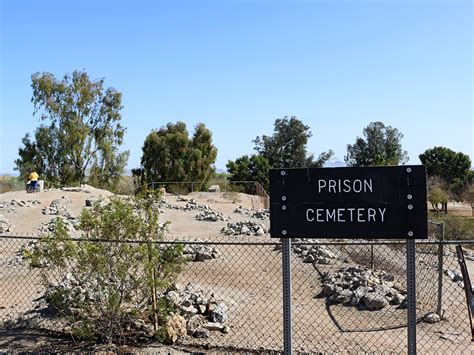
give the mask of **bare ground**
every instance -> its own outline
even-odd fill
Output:
[[[219,250],[222,255],[219,259],[198,263],[189,263],[178,281],[183,284],[190,282],[197,284],[206,292],[211,293],[224,300],[229,307],[229,324],[231,331],[227,334],[213,332],[209,339],[182,338],[180,346],[191,346],[200,349],[226,349],[230,351],[282,351],[282,296],[281,253],[269,245],[219,245]],[[303,263],[295,257],[292,261],[293,287],[294,343],[297,350],[308,352],[406,352],[405,310],[396,310],[391,307],[379,312],[360,311],[355,308],[328,304],[324,298],[315,297],[321,290],[319,277],[322,272],[336,270],[342,263],[326,266],[316,266]],[[37,328],[20,331],[9,329],[8,323],[1,327],[0,340],[0,351],[15,350],[49,349],[74,350],[78,345],[63,338],[44,333],[39,329],[45,327],[45,321],[34,312],[44,289],[37,270],[31,270],[23,263],[11,263],[15,254],[26,241],[22,240],[0,239],[0,322],[10,319],[17,322],[19,316],[32,317],[38,324]],[[420,353],[470,353],[471,349],[469,326],[463,290],[445,278],[444,298],[445,320],[433,325],[420,322],[418,326],[418,346]],[[27,234],[36,235],[39,226],[55,216],[42,215],[41,208],[49,206],[51,200],[65,196],[71,200],[70,211],[77,215],[84,207],[86,198],[94,196],[109,196],[109,192],[86,187],[75,191],[54,190],[42,193],[11,192],[0,195],[0,201],[38,199],[42,204],[32,207],[18,207],[14,213],[0,211],[12,224],[14,234]],[[171,221],[166,239],[199,240],[213,242],[276,242],[267,235],[260,237],[224,237],[219,231],[228,222],[204,222],[195,220],[196,211],[183,211],[166,209],[160,218]],[[186,197],[196,199],[198,203],[206,204],[232,218],[232,222],[250,218],[233,212],[237,206],[261,208],[261,202],[258,197],[241,194],[228,195],[220,193],[193,193]],[[418,278],[426,283],[426,295],[420,294],[419,315],[434,305],[431,283],[435,284],[435,271],[426,267],[418,269]],[[133,349],[143,351],[176,352],[178,348],[161,348],[159,344],[148,344],[145,348]],[[380,264],[380,268],[403,263],[404,253],[390,255],[392,260],[385,265]],[[178,202],[175,195],[167,195],[166,200],[171,203],[184,206],[186,202]],[[446,260],[452,265],[457,266],[455,260]],[[470,262],[471,276],[474,269]]]

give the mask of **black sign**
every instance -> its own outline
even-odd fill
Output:
[[[424,166],[392,166],[390,167],[275,169],[270,169],[270,222],[271,236],[278,238],[397,238],[403,239],[427,238],[426,172]]]

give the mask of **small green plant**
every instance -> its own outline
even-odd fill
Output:
[[[0,193],[2,193],[12,191],[17,191],[25,189],[25,185],[26,179],[25,181],[20,177],[16,177],[6,174],[4,175],[0,175]]]
[[[442,215],[432,214],[429,218],[444,223],[445,233],[445,239],[450,240],[474,240],[474,217],[468,217],[448,215]]]
[[[439,185],[435,185],[431,187],[430,186],[428,193],[428,200],[431,204],[433,209],[436,213],[439,213],[442,208],[442,206],[448,203],[448,199],[449,199],[448,195]]]
[[[173,311],[170,306],[157,301],[157,293],[167,289],[185,264],[182,245],[165,245],[157,243],[163,238],[166,227],[158,222],[158,200],[156,195],[146,194],[126,200],[113,196],[108,204],[95,204],[92,209],[83,211],[80,217],[79,229],[84,233],[80,241],[71,238],[66,228],[58,221],[53,233],[40,240],[37,246],[27,256],[32,267],[41,265],[45,282],[48,287],[45,295],[49,305],[69,326],[73,335],[80,339],[96,339],[108,343],[116,342],[121,343],[130,332],[130,324],[138,324],[147,323],[158,331],[165,318]]]

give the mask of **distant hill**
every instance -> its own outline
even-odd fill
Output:
[[[332,160],[328,162],[323,166],[326,167],[344,167],[347,165],[343,162],[338,160]]]

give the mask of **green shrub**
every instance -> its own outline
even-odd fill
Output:
[[[467,217],[448,215],[434,215],[434,214],[430,216],[430,218],[440,222],[443,222],[445,226],[445,239],[450,240],[474,240],[474,217]]]
[[[128,195],[132,196],[135,192],[135,188],[132,176],[128,176],[124,175],[125,176],[121,176],[118,182],[112,191],[116,194],[121,195]]]
[[[40,240],[32,252],[27,255],[31,262],[31,266],[43,266],[43,278],[47,286],[46,297],[48,304],[69,326],[73,335],[81,339],[96,339],[108,343],[125,341],[125,332],[129,337],[130,325],[139,322],[158,325],[173,311],[169,304],[157,303],[154,295],[167,289],[175,279],[185,263],[182,245],[165,246],[154,242],[162,240],[166,227],[158,222],[158,200],[155,196],[133,197],[127,201],[113,196],[108,204],[97,203],[89,210],[83,210],[80,219],[79,228],[83,233],[82,241],[73,240],[59,220],[53,233]],[[140,241],[130,244],[129,240]]]
[[[0,177],[0,193],[2,193],[12,191],[18,191],[25,190],[25,185],[26,181],[25,181],[20,177],[16,177],[6,174],[1,176]]]
[[[431,187],[430,186],[428,193],[428,200],[431,204],[433,208],[436,212],[440,212],[440,205],[442,206],[447,203],[449,198],[447,193],[440,186],[436,185]]]

